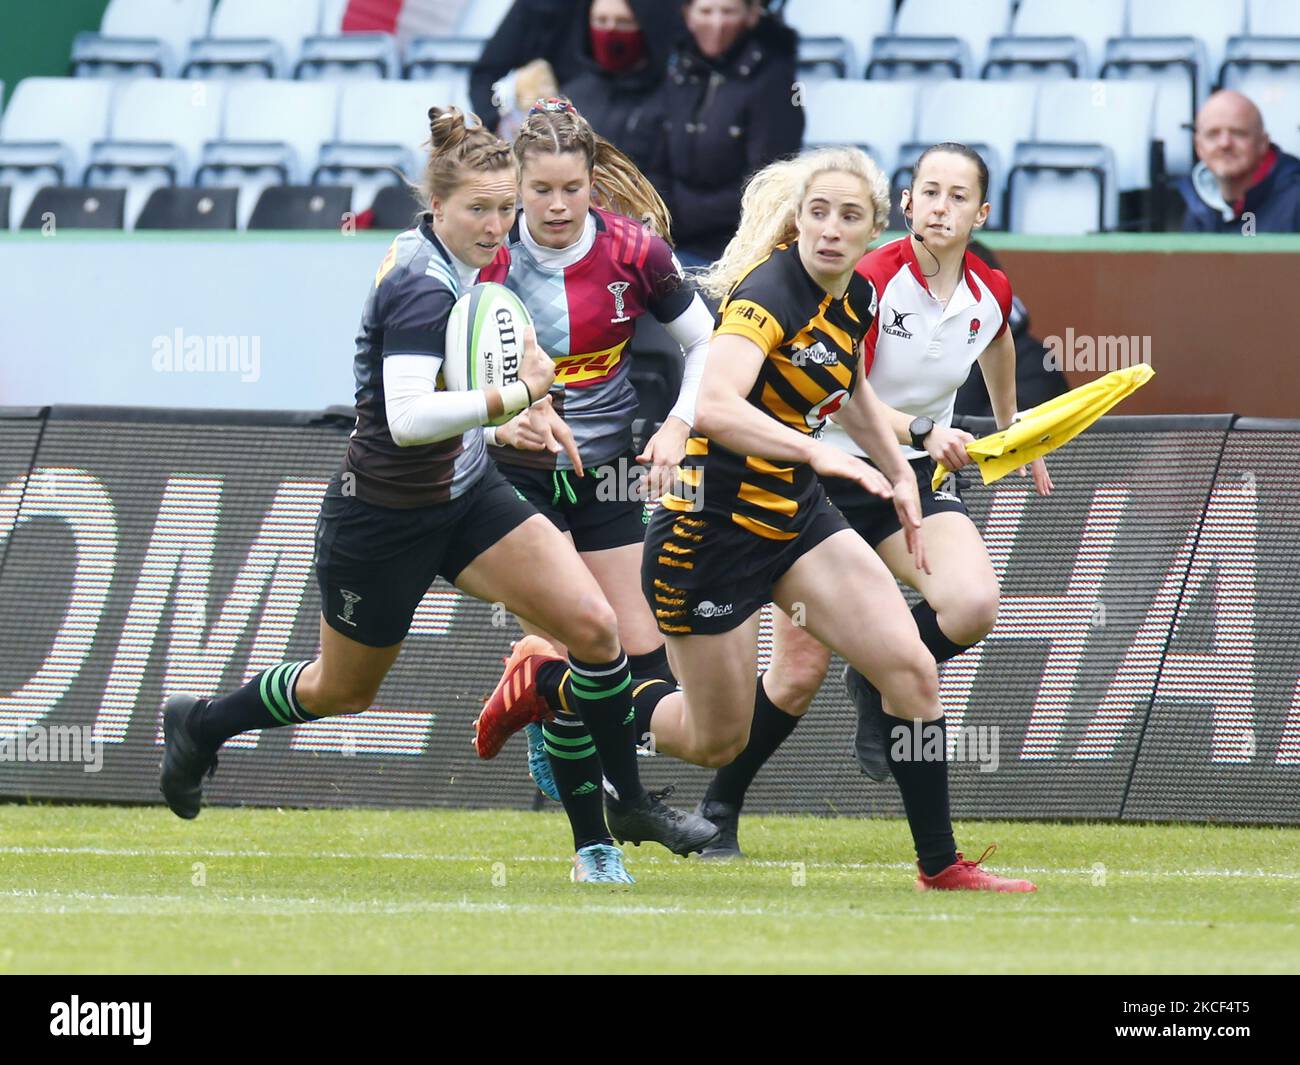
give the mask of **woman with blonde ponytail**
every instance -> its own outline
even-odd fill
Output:
[[[1013,297],[1009,280],[967,249],[972,235],[988,219],[988,171],[981,156],[965,145],[947,142],[931,146],[918,159],[911,188],[902,192],[902,209],[912,233],[869,252],[855,268],[879,292],[878,316],[887,326],[868,335],[864,355],[868,377],[919,484],[928,567],[915,569],[893,507],[850,483],[827,478],[822,484],[830,500],[898,580],[919,594],[911,613],[917,632],[937,663],[948,661],[978,642],[994,627],[1000,589],[989,555],[958,493],[946,484],[938,492],[930,489],[937,461],[955,471],[970,460],[965,446],[974,438],[951,425],[956,393],[976,360],[980,362],[1000,426],[1010,425],[1016,409],[1015,350],[1009,327]],[[747,791],[762,766],[809,708],[828,671],[831,651],[779,613],[774,619],[772,656],[763,682],[772,701],[785,715],[783,729],[758,729],[742,756],[718,771],[705,794],[704,813],[722,830],[709,855],[739,857],[738,821]],[[859,716],[854,751],[862,771],[872,780],[906,777],[910,767],[900,763],[912,744],[898,744],[899,736],[920,735],[892,716],[869,681],[848,666],[843,680]],[[934,807],[911,812],[925,886],[1009,888],[972,862],[955,861],[950,829]],[[825,440],[866,459],[843,425],[830,425]],[[1053,484],[1040,458],[1031,468],[1039,493],[1050,494]],[[922,743],[943,749],[943,719],[927,725]]]
[[[616,612],[636,689],[651,683],[674,685],[661,635],[639,587],[649,497],[659,496],[683,457],[713,324],[711,314],[677,265],[667,241],[671,224],[661,199],[632,161],[597,135],[566,99],[538,101],[515,138],[514,151],[520,170],[522,209],[501,254],[482,276],[513,288],[529,308],[541,342],[558,365],[550,400],[488,434],[491,452],[511,484],[570,538]],[[640,399],[630,380],[630,344],[638,319],[647,312],[660,321],[684,352],[683,382],[671,413],[638,455],[631,439]],[[569,806],[601,803],[600,795],[572,795],[586,764],[569,756],[564,712],[552,723],[530,726],[529,766],[541,790]]]
[[[929,572],[916,476],[903,457],[893,426],[866,379],[880,293],[855,268],[888,217],[888,188],[878,166],[856,148],[815,150],[762,169],[746,187],[739,230],[701,283],[723,298],[697,405],[695,428],[678,482],[651,521],[646,540],[643,592],[654,608],[681,691],[650,690],[636,700],[637,732],[652,732],[657,750],[719,769],[774,750],[798,720],[777,704],[783,693],[755,680],[760,610],[769,600],[868,678],[889,700],[892,712],[917,724],[942,721],[936,667],[888,568],[828,500],[820,479],[833,478],[891,502],[914,568]],[[918,887],[1032,891],[1033,884],[994,877],[955,852],[948,806],[946,762],[918,758],[893,765],[923,867]],[[698,811],[720,827],[715,853],[734,853],[738,806],[724,811],[707,798]],[[838,411],[848,434],[872,457],[874,465],[820,439],[829,417]]]
[[[580,707],[624,799],[619,834],[684,847],[683,823],[694,827],[697,847],[717,833],[706,821],[666,808],[639,785],[631,727],[618,731],[632,709],[625,681],[627,665],[613,611],[571,544],[515,492],[486,454],[481,426],[543,398],[557,371],[528,330],[517,381],[500,387],[448,392],[441,384],[444,362],[466,354],[446,348],[447,323],[454,304],[498,251],[513,219],[518,188],[509,146],[455,109],[430,109],[430,153],[422,183],[427,211],[417,226],[397,236],[380,265],[363,307],[354,357],[357,421],[342,468],[326,490],[318,522],[315,564],[321,599],[320,654],[314,661],[274,665],[228,696],[210,699],[174,694],[164,708],[165,749],[160,788],[171,810],[187,820],[200,812],[203,773],[215,768],[219,746],[238,733],[366,711],[400,651],[415,611],[433,582],[440,576],[464,592],[534,619],[565,640],[576,659],[567,664],[525,638],[518,642],[476,725],[476,746],[484,756],[526,721],[550,714],[542,695],[548,683],[562,693],[572,672],[584,689]],[[575,861],[576,878],[608,883],[630,881],[604,821],[573,825],[590,846]]]

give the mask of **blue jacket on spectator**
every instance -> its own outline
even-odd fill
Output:
[[[1244,205],[1240,214],[1224,201],[1217,180],[1204,163],[1198,163],[1189,176],[1180,179],[1178,187],[1187,205],[1183,226],[1185,232],[1242,233],[1244,214],[1253,214],[1255,232],[1300,233],[1300,158],[1283,153],[1273,144],[1269,149],[1277,153],[1276,162],[1265,178],[1245,192]]]

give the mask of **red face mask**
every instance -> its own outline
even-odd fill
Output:
[[[612,73],[624,71],[639,62],[645,56],[645,42],[644,33],[640,30],[613,30],[590,28],[590,34],[593,57],[602,68]]]

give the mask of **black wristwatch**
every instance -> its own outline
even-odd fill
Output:
[[[924,440],[935,427],[935,424],[931,418],[924,416],[919,416],[912,421],[909,426],[909,431],[913,448],[921,451],[925,451]]]

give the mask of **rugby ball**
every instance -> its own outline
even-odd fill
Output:
[[[445,357],[442,372],[447,390],[474,390],[492,387],[498,389],[517,381],[523,354],[525,329],[531,324],[531,318],[519,297],[503,285],[488,282],[475,285],[462,295],[453,307],[447,324]],[[496,427],[511,419],[515,414],[507,414],[487,423]]]

